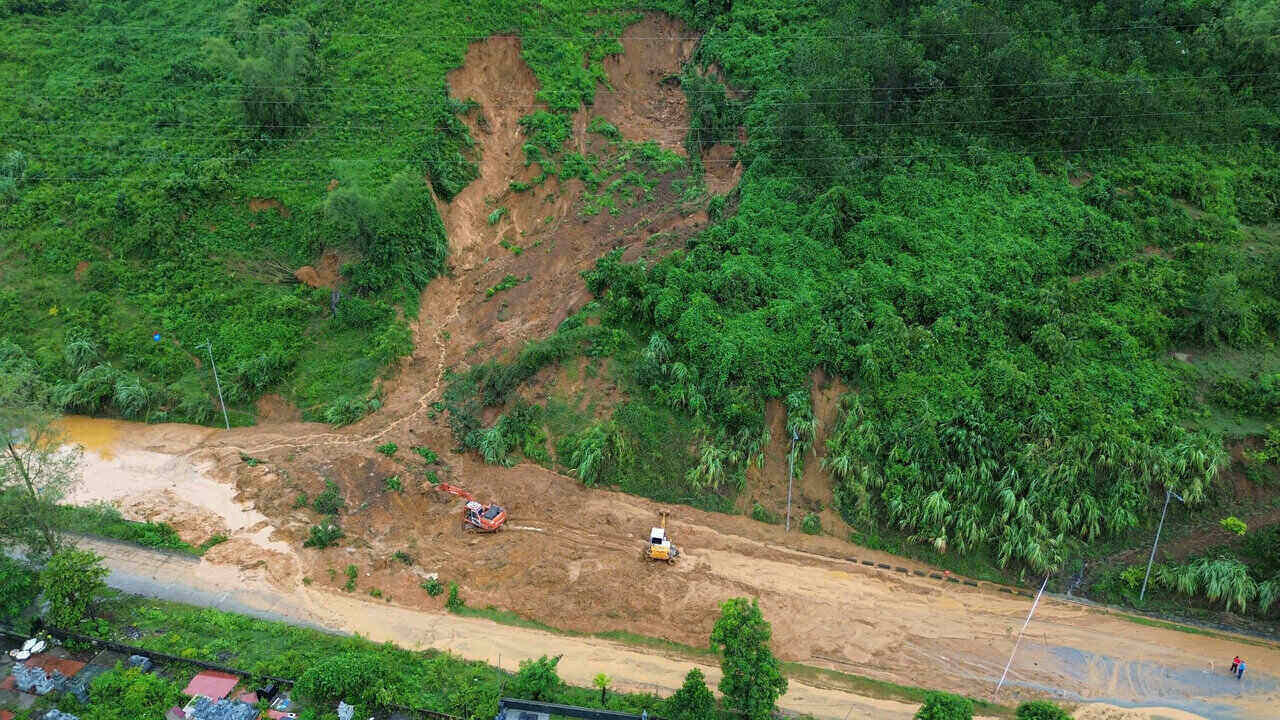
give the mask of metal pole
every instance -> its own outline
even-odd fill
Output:
[[[789,476],[787,502],[786,523],[785,530],[789,532],[791,516],[792,493],[793,481],[794,447],[798,437],[793,429],[788,460],[788,474]]]
[[[1166,513],[1169,503],[1170,497],[1174,495],[1170,489],[1166,488],[1166,498],[1150,556],[1140,595],[1140,604],[1143,604],[1145,596],[1145,591],[1148,584],[1149,577]],[[1182,501],[1182,497],[1178,496],[1178,500]]]
[[[1022,628],[1019,632],[1012,652],[999,682],[992,696],[993,701],[1000,690],[1005,680],[1021,638],[1029,623],[1047,584],[1048,575],[1046,575],[1041,588],[1035,599]]]
[[[229,430],[229,422],[217,372],[212,352],[211,342],[206,339],[205,345],[208,352],[220,403],[224,417],[224,423],[227,430]]]

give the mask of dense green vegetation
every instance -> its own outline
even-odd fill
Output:
[[[1247,530],[1232,542],[1211,547],[1179,562],[1169,561],[1156,563],[1152,568],[1145,603],[1159,608],[1185,606],[1186,597],[1201,598],[1211,606],[1242,614],[1265,616],[1275,607],[1280,595],[1280,524],[1257,530]],[[1108,567],[1094,583],[1090,591],[1110,601],[1138,606],[1142,581],[1146,571],[1146,563],[1136,563],[1131,565]]]
[[[525,34],[524,53],[552,110],[569,110],[590,99],[622,26],[638,15],[614,9],[621,2],[491,2],[476,6],[436,1],[347,5],[325,1],[181,3],[164,0],[110,5],[76,1],[6,3],[0,11],[0,72],[16,80],[2,91],[0,155],[0,331],[35,360],[65,410],[151,420],[212,421],[217,408],[205,341],[210,341],[234,423],[251,422],[255,397],[277,391],[300,405],[305,417],[348,423],[379,405],[374,380],[390,362],[411,349],[406,317],[417,316],[418,291],[446,266],[446,239],[430,193],[448,200],[475,176],[473,144],[456,114],[467,109],[467,98],[448,98],[443,75],[461,64],[468,41],[497,33]],[[294,269],[317,262],[326,250],[342,259],[340,294],[295,282]]]
[[[254,397],[280,391],[312,418],[348,423],[378,405],[375,377],[408,348],[419,289],[447,268],[446,239],[430,193],[448,200],[474,176],[475,149],[458,118],[468,100],[446,96],[443,74],[461,62],[468,38],[517,32],[546,107],[524,117],[525,155],[548,175],[583,179],[587,212],[614,211],[619,187],[653,189],[652,171],[697,170],[700,149],[729,142],[746,169],[737,189],[707,206],[713,225],[666,259],[629,263],[610,253],[584,279],[597,300],[548,339],[456,374],[446,404],[460,444],[504,464],[520,456],[569,470],[586,482],[727,510],[766,446],[765,403],[782,402],[800,453],[823,446],[838,511],[858,532],[897,534],[936,553],[984,555],[1000,566],[1051,572],[1087,545],[1124,536],[1148,522],[1165,486],[1202,508],[1222,498],[1230,444],[1266,433],[1280,409],[1280,157],[1276,145],[1280,12],[1259,0],[1095,4],[1072,0],[1032,3],[639,2],[678,14],[704,34],[681,80],[691,113],[687,163],[646,144],[616,142],[621,162],[571,153],[569,113],[590,102],[620,29],[639,15],[619,0],[344,5],[323,1],[186,5],[157,0],[109,7],[80,2],[9,4],[0,65],[19,80],[0,105],[0,123],[23,129],[0,140],[0,327],[49,382],[62,409],[209,422],[215,410],[202,342],[210,339],[237,422],[248,422]],[[627,397],[607,414],[525,404],[518,389],[541,368],[586,357],[606,362]],[[1165,586],[1239,604],[1258,601],[1273,572],[1238,554],[1169,571]],[[809,398],[814,370],[824,369],[848,387],[837,423],[818,433]],[[293,282],[292,270],[330,250],[343,258],[341,293]],[[1250,481],[1273,476],[1277,458],[1262,451],[1243,462]],[[1255,591],[1214,592],[1228,574]],[[587,131],[618,140],[617,128],[597,119]],[[496,425],[480,426],[484,406],[505,408]]]
[[[1280,331],[1280,155],[1276,152],[1275,33],[1280,17],[1269,4],[1226,1],[1161,5],[911,3],[813,4],[745,2],[699,16],[706,31],[683,82],[693,116],[689,147],[732,142],[747,170],[733,196],[710,206],[719,223],[656,264],[605,257],[585,278],[597,301],[595,337],[622,331],[642,350],[630,373],[643,398],[694,418],[699,446],[682,495],[709,489],[728,496],[743,487],[744,471],[765,446],[764,402],[782,400],[791,426],[812,428],[811,375],[824,368],[849,386],[836,426],[823,430],[837,508],[856,529],[897,532],[940,553],[985,553],[1001,566],[1056,571],[1081,545],[1123,535],[1148,520],[1167,486],[1198,506],[1221,497],[1229,443],[1260,431],[1278,414],[1275,342]],[[592,482],[602,481],[582,459],[625,454],[605,423],[579,455],[558,460]],[[525,354],[489,377],[518,378]]]

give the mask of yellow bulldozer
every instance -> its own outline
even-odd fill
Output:
[[[667,535],[666,528],[667,519],[670,513],[666,511],[659,511],[660,525],[652,528],[649,534],[649,543],[642,551],[642,559],[653,561],[664,561],[673,565],[680,554],[680,550],[672,543]]]

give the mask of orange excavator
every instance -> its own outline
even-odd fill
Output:
[[[486,533],[495,532],[501,529],[507,518],[505,509],[496,504],[483,504],[477,501],[471,493],[457,486],[441,482],[436,489],[456,496],[466,501],[464,506],[462,522],[463,529]]]

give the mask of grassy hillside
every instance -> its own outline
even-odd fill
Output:
[[[461,63],[468,41],[500,32],[526,35],[525,54],[547,97],[566,107],[591,98],[604,53],[618,48],[615,37],[635,13],[610,10],[615,3],[472,3],[206,2],[198,3],[11,0],[0,13],[0,72],[8,79],[0,106],[0,325],[3,339],[37,361],[68,411],[117,414],[137,419],[206,422],[214,420],[213,384],[200,343],[211,341],[236,423],[251,422],[254,398],[277,391],[303,408],[304,417],[347,422],[376,406],[375,379],[394,359],[412,349],[405,318],[416,316],[419,290],[446,266],[444,231],[428,191],[448,200],[474,176],[470,138],[456,116],[467,98],[448,98],[443,76]],[[342,258],[343,295],[295,282],[294,269],[319,263],[326,249]]]
[[[518,355],[458,370],[446,401],[459,441],[502,463],[518,454],[651,496],[726,508],[767,445],[766,402],[782,401],[800,453],[821,447],[840,514],[860,532],[894,534],[937,553],[983,553],[1002,566],[1054,572],[1100,542],[1138,542],[1169,486],[1207,517],[1234,499],[1237,474],[1268,503],[1277,478],[1280,357],[1279,5],[1263,0],[1130,3],[811,2],[694,0],[665,7],[704,34],[680,81],[691,109],[690,158],[717,144],[732,144],[745,173],[734,191],[709,203],[712,226],[666,259],[630,263],[611,253],[585,276],[596,302]],[[642,9],[609,2],[368,3],[286,2],[182,4],[9,1],[0,61],[17,83],[5,91],[0,318],[6,340],[37,361],[68,410],[207,422],[214,407],[196,344],[211,339],[242,422],[258,394],[279,391],[313,417],[344,423],[377,406],[376,376],[408,348],[418,290],[447,267],[444,233],[427,190],[447,200],[474,176],[474,150],[442,81],[473,37],[518,32],[549,109],[527,118],[526,158],[563,177],[593,172],[584,158],[565,152],[569,113],[590,99],[620,31]],[[539,369],[584,355],[605,358],[626,399],[606,421],[522,402],[520,389]],[[343,258],[343,296],[291,282],[291,271],[330,250]],[[816,427],[810,384],[820,368],[850,387],[834,427]],[[1246,561],[1233,580],[1255,598],[1280,586],[1273,567]],[[484,407],[507,408],[497,423],[481,425]]]

